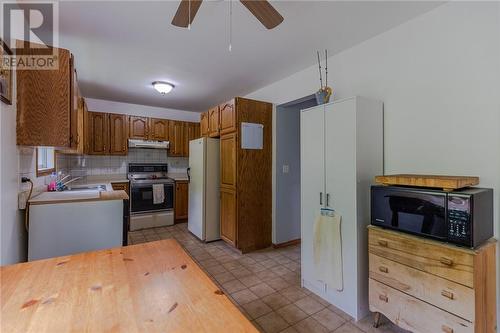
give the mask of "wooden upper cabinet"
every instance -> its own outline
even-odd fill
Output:
[[[200,126],[201,136],[208,136],[209,132],[209,121],[208,112],[202,112],[200,116]]]
[[[220,120],[220,135],[221,135],[233,132],[237,130],[237,125],[235,105],[234,100],[222,104],[219,106]]]
[[[169,132],[168,134],[169,126],[169,120],[165,119],[161,119],[151,118],[150,121],[151,132],[149,138],[152,140],[165,141],[169,139]]]
[[[169,142],[170,140],[169,156],[174,156],[178,157],[183,156],[184,152],[184,140],[185,142],[184,133],[184,122],[180,121],[169,121]]]
[[[110,136],[109,153],[111,155],[127,155],[128,151],[128,125],[127,116],[122,114],[109,114],[109,138]]]
[[[104,155],[108,154],[109,148],[109,137],[108,114],[104,113],[96,112],[87,112],[87,130],[88,144],[87,153],[91,155]]]
[[[237,234],[237,205],[236,192],[235,190],[220,188],[220,231],[222,239],[228,242],[234,246],[236,246]]]
[[[70,51],[63,49],[56,49],[59,65],[57,69],[50,70],[44,69],[36,70],[28,69],[24,70],[19,67],[16,71],[17,99],[17,145],[62,147],[71,148],[71,121],[72,107],[72,100],[74,92],[72,88],[73,70]]]
[[[188,157],[189,155],[189,142],[192,140],[200,138],[200,123],[185,122],[184,135],[184,147],[183,156]]]
[[[70,148],[76,151],[78,147],[79,139],[79,128],[78,124],[79,114],[79,100],[80,96],[78,84],[77,79],[77,73],[74,67],[74,58],[72,55],[70,59],[71,69],[71,89],[72,95],[71,93],[70,126]]]
[[[144,140],[148,139],[149,135],[149,118],[145,117],[134,116],[130,116],[129,119],[129,137],[132,139],[144,139]]]
[[[218,106],[213,108],[208,111],[209,125],[209,133],[208,133],[210,137],[219,137],[220,135],[220,121],[219,112],[219,108]]]
[[[221,161],[220,168],[220,177],[221,187],[229,188],[235,190],[236,188],[236,180],[237,164],[236,160],[237,144],[237,137],[236,133],[232,133],[224,135],[220,139],[220,157]]]

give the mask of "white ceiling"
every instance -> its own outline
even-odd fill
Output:
[[[228,2],[223,0],[215,1],[204,0],[190,30],[174,27],[170,23],[178,5],[179,1],[76,1],[60,2],[60,45],[71,50],[75,56],[81,90],[85,97],[194,111],[200,111],[234,96],[244,95],[316,63],[316,50],[328,48],[330,54],[337,53],[396,26],[436,7],[441,2],[415,1],[364,1],[272,1],[273,6],[284,16],[284,23],[272,30],[267,30],[237,1],[233,1],[233,33],[232,52],[228,52]],[[164,80],[174,83],[176,87],[170,94],[162,96],[152,89],[151,81]]]

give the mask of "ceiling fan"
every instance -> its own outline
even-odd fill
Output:
[[[266,0],[239,0],[267,29],[272,29],[279,25],[284,19],[274,7]],[[197,12],[200,7],[203,0],[182,0],[172,21],[173,25],[186,28],[192,23]]]

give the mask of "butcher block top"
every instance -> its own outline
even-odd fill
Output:
[[[416,186],[422,187],[441,188],[445,190],[450,191],[479,184],[479,177],[469,176],[455,176],[433,175],[402,174],[401,174],[390,175],[376,176],[375,179],[376,183],[387,185]]]
[[[170,239],[136,245],[0,267],[1,301],[0,332],[63,332],[76,331],[99,332],[235,332],[258,332],[249,321],[184,251],[175,240]]]

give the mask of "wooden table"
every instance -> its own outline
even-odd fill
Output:
[[[143,244],[85,253],[1,267],[0,271],[1,291],[0,332],[59,332],[76,331],[99,332],[105,331],[148,332],[258,332],[255,328],[184,251],[175,240],[164,240]]]

